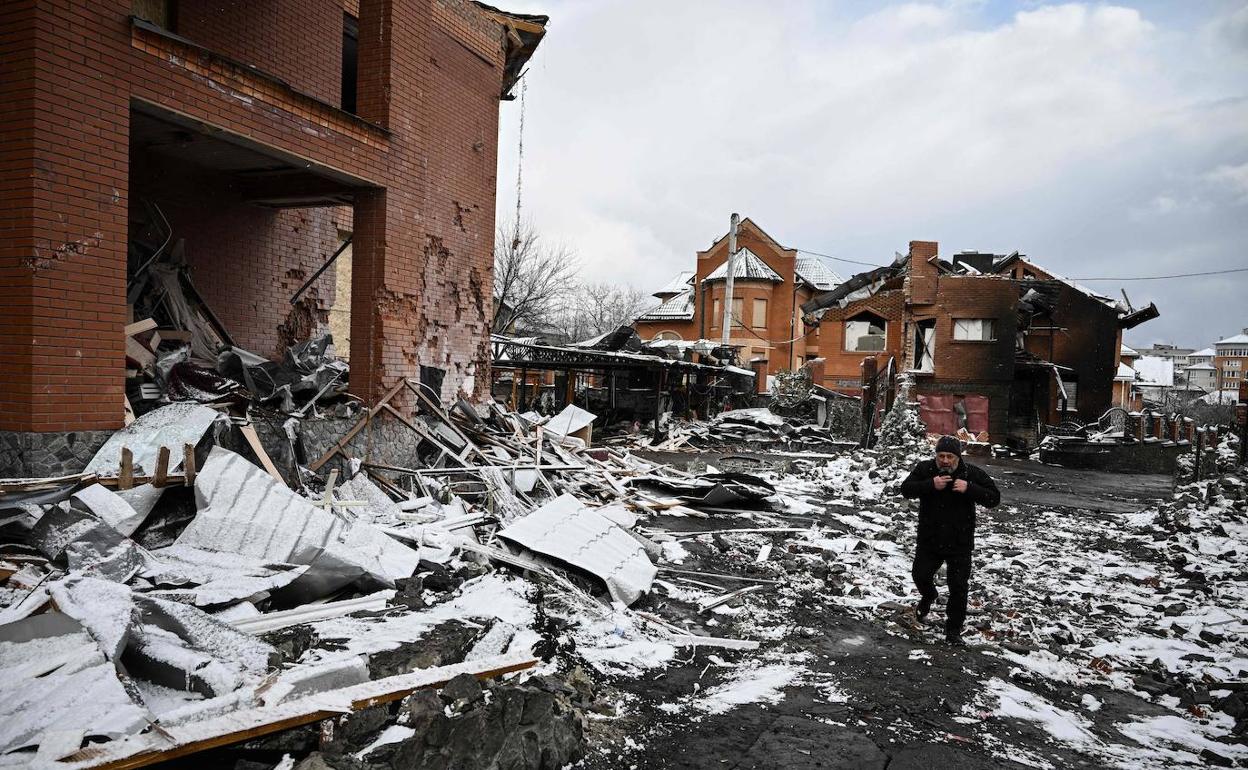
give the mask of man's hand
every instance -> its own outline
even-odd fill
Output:
[[[951,480],[949,476],[942,475],[933,476],[933,482],[934,488],[938,491],[943,491],[948,485]]]
[[[960,493],[966,493],[968,486],[968,482],[964,479],[956,479],[953,484],[953,491]]]

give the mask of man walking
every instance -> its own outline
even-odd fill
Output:
[[[960,440],[953,436],[943,436],[936,444],[935,459],[919,462],[901,485],[901,494],[907,498],[919,498],[920,505],[916,551],[911,576],[922,597],[915,610],[919,620],[924,620],[937,596],[934,577],[943,562],[947,568],[948,596],[945,635],[951,645],[963,646],[961,635],[966,615],[968,589],[974,544],[975,506],[994,507],[1000,502],[1000,494],[995,484],[985,471],[962,460]]]

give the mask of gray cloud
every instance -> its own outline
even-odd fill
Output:
[[[550,13],[551,28],[528,73],[523,206],[541,229],[577,249],[587,278],[657,287],[724,231],[731,211],[751,216],[786,245],[872,262],[885,262],[911,239],[939,240],[945,254],[965,249],[1024,252],[1058,272],[1077,277],[1139,276],[1248,266],[1248,58],[1242,55],[1248,4],[1205,3],[1202,15],[1166,16],[1166,6],[1046,5],[1023,3],[1003,13],[999,4],[970,2],[863,7],[797,0],[760,7],[744,1],[512,3],[510,8]],[[1139,345],[1163,338],[1203,346],[1248,324],[1248,274],[1175,282],[1122,283],[1137,306],[1156,300],[1163,314],[1128,337]],[[500,215],[513,212],[518,104],[505,105],[500,145]],[[1096,288],[1117,294],[1119,283],[1095,283]],[[831,262],[844,275],[856,268]]]

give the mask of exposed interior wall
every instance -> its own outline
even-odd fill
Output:
[[[341,217],[334,208],[274,209],[242,203],[230,176],[200,168],[172,157],[136,150],[131,162],[131,222],[144,221],[143,201],[155,202],[168,220],[176,240],[184,241],[184,253],[195,285],[238,345],[260,355],[280,359],[286,348],[325,329],[335,296],[335,277],[328,271],[292,305],[289,300],[302,283],[333,253],[339,242],[336,220]]]

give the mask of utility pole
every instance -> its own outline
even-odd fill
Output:
[[[724,304],[722,326],[722,345],[726,346],[730,344],[731,329],[737,245],[737,233],[739,218],[737,212],[731,215],[728,245],[728,257],[726,265],[726,282],[724,294]]]

